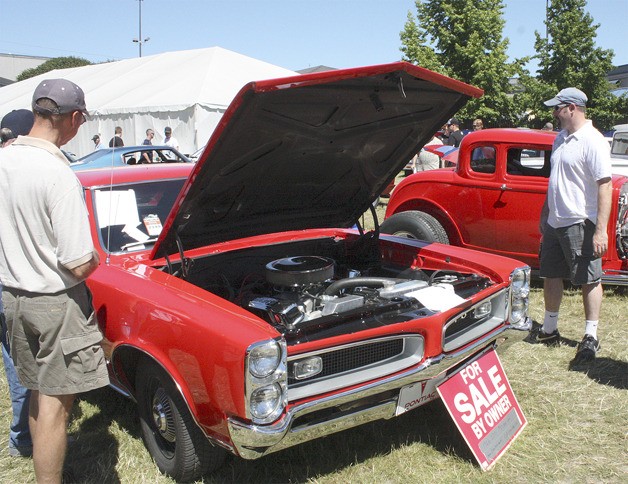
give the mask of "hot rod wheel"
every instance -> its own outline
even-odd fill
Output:
[[[393,215],[382,223],[380,227],[380,232],[398,236],[423,240],[430,242],[436,242],[448,244],[449,240],[448,236],[442,225],[432,216],[427,213],[419,211],[405,211]]]
[[[181,396],[170,378],[154,363],[144,359],[138,366],[136,382],[138,407],[143,441],[160,470],[179,482],[188,482],[196,480],[203,475],[216,469],[223,463],[226,453],[223,449],[213,446],[194,422]]]

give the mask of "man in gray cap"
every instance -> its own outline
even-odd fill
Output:
[[[546,200],[541,214],[540,229],[542,236],[540,256],[540,275],[544,280],[545,315],[543,325],[535,328],[532,335],[533,341],[552,346],[559,345],[558,315],[563,292],[563,280],[568,279],[574,284],[582,287],[585,317],[584,337],[579,344],[572,365],[594,359],[599,347],[597,332],[603,293],[601,282],[602,270],[601,258],[608,249],[607,226],[611,208],[612,189],[610,151],[609,144],[586,116],[587,96],[579,89],[571,87],[562,90],[552,99],[545,101],[545,105],[553,108],[553,116],[562,128],[554,141],[551,158],[551,171]]]
[[[2,299],[10,337],[11,353],[21,383],[31,390],[29,413],[35,475],[38,482],[60,482],[67,445],[66,429],[75,394],[108,385],[108,377],[103,352],[100,343],[102,336],[95,321],[88,291],[84,281],[99,265],[99,256],[94,250],[81,186],[60,149],[76,135],[87,114],[83,91],[76,84],[64,79],[49,79],[41,82],[33,94],[34,124],[28,136],[19,137],[9,148],[0,150],[0,244],[0,279],[3,285]]]

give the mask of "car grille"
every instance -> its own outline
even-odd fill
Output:
[[[297,355],[288,359],[288,375],[289,401],[359,383],[381,377],[409,367],[421,361],[423,354],[423,338],[419,335],[404,335],[365,341],[310,353]],[[312,357],[319,357],[322,362],[322,372],[303,380],[297,380],[294,376],[294,368],[296,363]]]

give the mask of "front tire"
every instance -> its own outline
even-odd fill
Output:
[[[136,380],[137,398],[142,437],[144,443],[160,471],[179,482],[188,482],[197,480],[207,473],[215,470],[221,466],[226,456],[226,451],[211,444],[194,421],[182,397],[170,377],[154,363],[144,359],[139,365]]]
[[[418,211],[404,211],[393,215],[384,221],[380,227],[380,232],[397,236],[427,241],[428,242],[436,242],[445,244],[449,244],[449,239],[446,232],[441,224],[432,216],[424,212]]]

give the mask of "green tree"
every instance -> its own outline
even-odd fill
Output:
[[[21,72],[16,78],[17,81],[21,81],[57,69],[62,69],[89,65],[92,63],[86,59],[70,56],[68,57],[60,57],[49,59],[49,60],[34,68],[27,69]]]
[[[535,32],[536,41],[534,45],[539,66],[536,78],[523,76],[522,80],[525,90],[518,98],[519,104],[528,106],[530,126],[537,127],[545,120],[551,119],[551,114],[542,102],[552,97],[562,88],[573,86],[577,87],[586,93],[589,99],[587,113],[598,129],[607,130],[619,121],[626,120],[625,101],[617,98],[610,93],[606,75],[612,68],[613,51],[596,47],[595,40],[600,24],[594,24],[591,15],[585,11],[586,0],[551,0],[548,5],[546,19],[548,38]]]
[[[417,15],[416,19],[409,13],[404,29],[401,33],[403,59],[420,65],[481,88],[486,92],[482,98],[471,100],[457,115],[464,123],[476,117],[482,118],[487,126],[508,126],[516,123],[520,116],[511,95],[510,79],[522,72],[522,67],[527,58],[508,63],[507,48],[510,41],[502,35],[505,22],[503,16],[504,2],[499,0],[416,0]]]
[[[400,49],[403,54],[403,60],[414,63],[426,68],[442,74],[447,74],[443,66],[442,66],[434,49],[427,45],[427,35],[424,30],[420,30],[411,12],[408,12],[407,19],[404,29],[400,35],[402,46]]]

